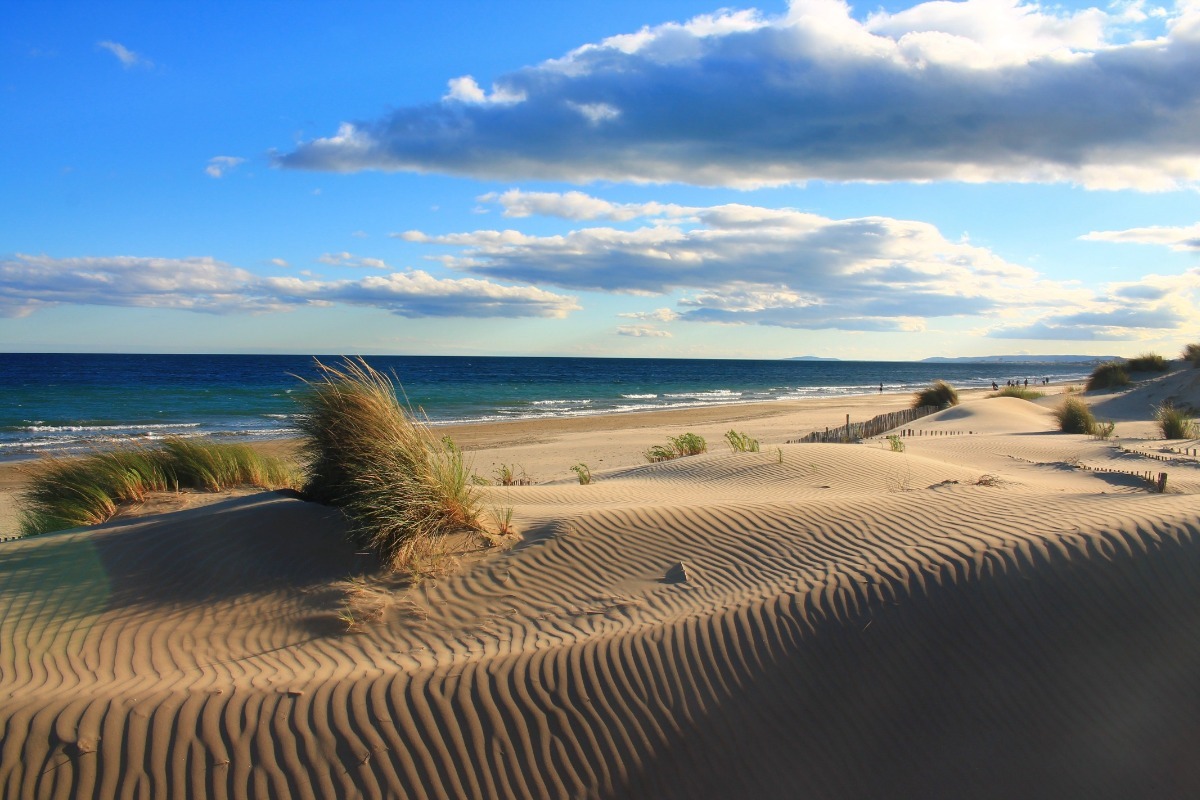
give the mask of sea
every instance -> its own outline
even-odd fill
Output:
[[[367,356],[369,365],[394,377],[411,407],[425,415],[432,425],[567,417],[866,394],[915,391],[940,378],[962,389],[1012,381],[1073,380],[1090,374],[1095,362],[1041,364],[890,362],[815,360],[740,360],[429,356]],[[233,442],[294,437],[300,399],[318,374],[317,362],[339,365],[340,356],[253,355],[42,354],[0,353],[0,459],[28,458],[42,453],[67,454],[176,437],[206,436]]]

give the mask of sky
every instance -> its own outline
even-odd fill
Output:
[[[837,0],[800,0],[723,7],[700,0],[617,0],[566,2],[49,2],[8,4],[0,38],[0,350],[8,352],[156,352],[778,358],[811,355],[868,361],[1009,354],[1174,355],[1200,332],[1200,1],[1039,4],[1002,0],[848,5]]]

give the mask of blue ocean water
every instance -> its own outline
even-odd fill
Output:
[[[886,391],[912,391],[940,378],[960,387],[983,386],[1013,378],[1068,380],[1088,375],[1093,363],[1034,365],[968,363],[497,357],[379,356],[366,358],[374,368],[396,375],[411,405],[420,408],[434,424],[571,416],[879,392],[880,382]],[[46,452],[70,452],[171,436],[207,435],[224,438],[260,439],[293,435],[298,398],[305,390],[304,380],[318,377],[313,356],[241,355],[0,354],[0,459]],[[339,357],[320,357],[326,363],[338,363]]]

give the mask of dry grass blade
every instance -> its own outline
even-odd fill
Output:
[[[310,383],[298,423],[305,438],[302,453],[308,462],[305,492],[314,499],[340,506],[354,523],[359,543],[374,550],[386,565],[401,569],[414,561],[413,553],[428,552],[428,540],[455,530],[480,530],[478,504],[472,491],[471,472],[461,451],[450,440],[435,438],[428,426],[400,402],[393,380],[370,367],[365,361],[346,359],[339,367],[316,363],[322,377]]]

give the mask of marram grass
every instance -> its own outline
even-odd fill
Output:
[[[289,465],[280,459],[263,455],[244,445],[225,444],[196,439],[167,439],[161,448],[127,448],[93,453],[83,457],[43,459],[29,470],[30,479],[19,496],[22,535],[30,535],[102,523],[112,518],[122,506],[143,503],[149,493],[185,489],[220,491],[237,486],[253,486],[273,489],[297,486],[298,478]]]
[[[937,380],[927,387],[915,393],[912,405],[915,409],[927,406],[933,406],[942,409],[958,404],[959,398],[956,389],[951,385],[941,380]]]
[[[451,532],[465,530],[481,531],[479,505],[473,491],[470,466],[452,440],[440,439],[399,400],[393,380],[370,367],[365,361],[346,359],[339,367],[316,363],[321,377],[308,385],[298,423],[305,440],[301,451],[307,462],[306,494],[311,498],[341,507],[352,522],[357,543],[374,551],[386,566],[402,570],[436,538]]]
[[[1067,397],[1054,412],[1061,431],[1065,433],[1092,434],[1097,430],[1097,423],[1088,405],[1079,398]]]

